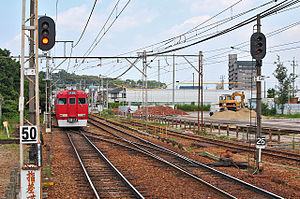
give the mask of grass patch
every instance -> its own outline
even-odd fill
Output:
[[[222,135],[218,138],[225,139],[229,139],[229,137],[224,135]]]
[[[4,135],[1,131],[0,138],[1,139],[9,139],[7,134],[5,133]]]
[[[296,114],[281,114],[267,117],[267,119],[271,118],[282,119],[297,118],[300,118],[300,114],[298,113]]]

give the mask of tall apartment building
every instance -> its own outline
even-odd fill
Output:
[[[239,84],[229,84],[229,90],[250,90],[251,88],[251,78],[252,80],[252,90],[256,89],[255,81],[253,81],[256,75],[255,62],[256,61],[237,61],[237,54],[229,54],[229,62],[228,66],[229,78],[229,83],[238,82],[243,82]]]

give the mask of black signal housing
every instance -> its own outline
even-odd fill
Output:
[[[40,50],[44,51],[48,51],[54,47],[55,43],[55,34],[56,36],[55,24],[54,20],[50,17],[46,16],[43,16],[38,19],[38,45]]]
[[[266,54],[266,38],[264,34],[259,32],[255,32],[257,33],[253,33],[250,39],[250,52],[253,59],[260,60],[264,58]]]

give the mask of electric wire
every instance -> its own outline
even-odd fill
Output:
[[[95,0],[91,11],[89,15],[88,19],[84,27],[83,31],[82,31],[80,36],[78,40],[73,47],[74,48],[78,45],[82,38],[86,30],[92,15],[97,3],[97,0]]]
[[[119,56],[131,53],[152,47],[162,43],[166,43],[164,45],[168,44],[169,43],[175,39],[178,38],[182,37],[186,34],[192,32],[192,30],[195,31],[200,29],[198,29],[194,30],[195,28],[194,26],[194,28],[186,32],[177,36],[167,39],[157,43],[140,48],[124,53],[120,54]],[[243,12],[231,17],[215,22],[211,24],[206,25],[208,26],[201,27],[201,29],[207,27],[217,24],[221,23],[224,21],[230,21],[230,19],[232,19],[237,18],[246,14],[253,11],[263,7],[273,2],[273,0],[268,2],[251,9],[247,11]],[[226,8],[214,16],[207,20],[203,22],[197,26],[195,27],[199,27],[201,25],[203,25],[214,18],[219,15],[233,6],[234,5],[232,5],[227,8]]]
[[[172,49],[164,51],[151,54],[149,55],[151,56],[163,54],[177,51],[190,47],[203,42],[228,33],[239,28],[251,23],[255,21],[256,20],[256,16],[253,16],[233,26],[213,35],[195,42],[190,44]],[[276,12],[293,5],[297,3],[299,3],[299,1],[293,1],[289,2],[286,0],[264,11],[259,14],[261,18],[263,18],[275,13]],[[287,2],[285,5],[282,4],[286,2]]]
[[[119,4],[120,0],[118,0],[111,12],[108,18],[102,27],[92,44],[89,48],[84,55],[84,56],[88,56],[94,49],[99,43],[104,36],[109,30],[115,22],[125,9],[127,7],[131,0],[128,0],[126,4],[123,7],[119,13],[112,22],[106,30],[105,31],[105,27],[112,15],[117,8],[118,4]],[[102,31],[104,31],[101,37],[99,38],[100,35]]]

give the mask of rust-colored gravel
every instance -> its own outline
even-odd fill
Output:
[[[265,162],[264,165],[264,170],[262,174],[258,175],[251,175],[246,171],[237,169],[233,167],[229,168],[223,167],[216,168],[216,169],[229,174],[245,181],[279,195],[286,198],[300,198],[300,167],[296,163],[292,166],[288,166],[284,165]],[[216,147],[194,148],[184,144],[190,144],[189,140],[185,143],[183,139],[176,138],[176,141],[181,143],[188,149],[192,152],[182,151],[178,149],[164,143],[163,145],[170,149],[171,149],[186,156],[194,159],[200,162],[208,164],[213,162],[215,162],[211,160],[200,156],[193,153],[201,152],[205,151],[220,157],[221,153],[225,152],[225,149],[220,147]],[[236,161],[247,161],[248,157],[244,156],[234,155],[233,159]],[[147,140],[152,141],[158,144],[162,142],[149,137],[148,136]]]
[[[15,166],[19,164],[19,145],[13,144],[9,144],[5,145],[0,145],[0,190],[0,198],[4,196],[4,193],[6,188],[9,183],[10,179],[10,173],[11,171],[14,167]]]
[[[118,169],[127,177],[132,178],[131,183],[138,187],[145,188],[146,195],[155,198],[213,198],[221,198],[221,197],[209,192],[203,190],[207,190],[207,188],[196,181],[178,172],[171,168],[148,157],[143,157],[142,155],[129,153],[122,148],[116,147],[109,144],[103,143],[98,143],[97,146],[105,150],[107,156]]]
[[[44,154],[45,159],[44,160],[44,164],[48,163],[47,162],[47,156],[49,147],[52,147],[51,172],[51,179],[54,183],[54,185],[44,189],[44,192],[48,193],[49,199],[66,198],[79,198],[78,195],[76,181],[75,183],[76,176],[74,172],[78,171],[80,166],[74,154],[70,144],[67,144],[68,142],[66,134],[61,130],[57,129],[53,129],[54,136],[53,137],[53,145],[51,146],[51,133],[44,134],[45,145],[44,148],[45,153]]]

